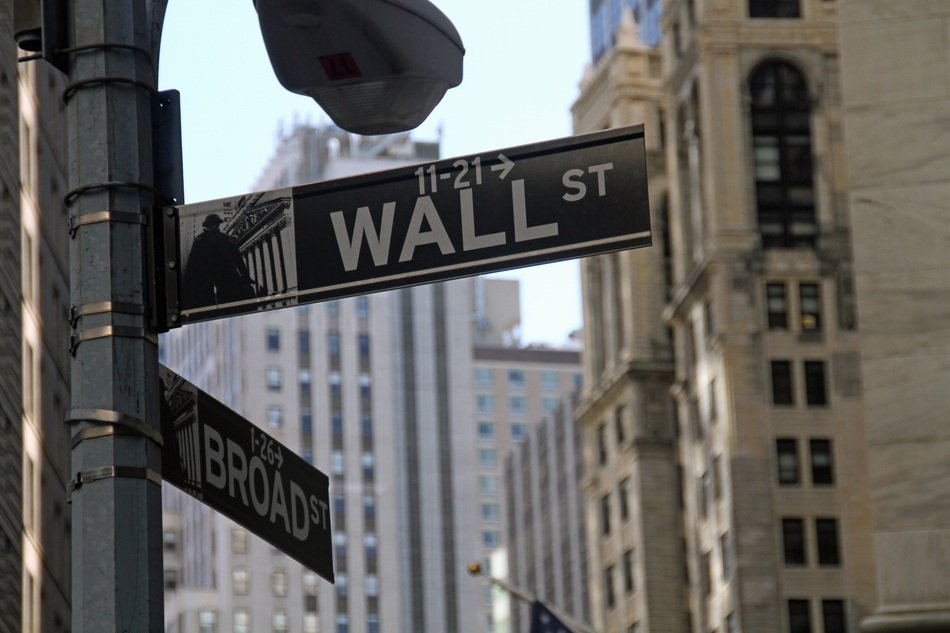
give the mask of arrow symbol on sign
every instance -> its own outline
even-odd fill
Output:
[[[504,180],[515,164],[503,154],[499,153],[498,157],[501,163],[490,166],[491,171],[501,171],[500,179]]]

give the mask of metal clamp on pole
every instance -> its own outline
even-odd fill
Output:
[[[76,306],[71,306],[69,313],[69,320],[71,327],[75,328],[80,318],[96,314],[113,313],[118,313],[135,316],[142,316],[145,312],[144,305],[122,302],[103,301]]]
[[[84,429],[71,436],[73,449],[84,440],[115,435],[136,436],[143,436],[153,441],[159,446],[163,446],[163,437],[159,431],[149,426],[142,420],[133,416],[115,411],[96,409],[72,409],[64,422],[68,425],[76,424],[80,422],[89,422],[97,424],[97,426]]]
[[[76,232],[80,226],[109,222],[125,223],[130,224],[147,225],[149,216],[137,213],[118,211],[99,211],[101,212],[88,213],[77,216],[70,216],[68,230],[71,237],[75,237]]]
[[[111,465],[83,471],[77,472],[75,476],[67,485],[67,492],[71,493],[85,484],[100,480],[112,478],[123,478],[146,479],[161,486],[162,480],[161,474],[152,469],[132,466]]]
[[[113,336],[117,337],[132,338],[142,338],[158,346],[158,340],[157,336],[147,331],[142,327],[114,325],[104,326],[91,328],[72,334],[70,342],[70,354],[74,356],[79,345],[87,341]]]

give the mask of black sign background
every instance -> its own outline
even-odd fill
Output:
[[[334,578],[332,555],[328,477],[248,421],[166,367],[160,366],[162,392],[163,478],[172,484],[237,522],[331,582]],[[277,494],[283,497],[283,511],[274,509]],[[236,465],[247,477],[233,477]],[[255,503],[266,508],[263,515],[255,509]],[[210,445],[215,453],[209,457],[207,449]]]

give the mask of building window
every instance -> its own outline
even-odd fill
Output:
[[[709,596],[711,593],[711,557],[710,552],[706,551],[701,556],[700,569],[701,579],[700,577],[701,590],[701,594],[704,598]]]
[[[233,616],[233,625],[234,633],[250,633],[250,613],[245,609],[235,609]]]
[[[272,627],[273,633],[286,633],[288,630],[288,617],[286,612],[282,609],[276,609],[272,615]]]
[[[370,452],[364,452],[361,456],[361,467],[364,480],[373,480],[375,473],[375,466],[374,455]]]
[[[603,496],[600,501],[601,527],[601,531],[602,535],[607,535],[611,532],[610,523],[610,494]]]
[[[786,283],[767,283],[766,288],[767,318],[768,329],[773,330],[786,330],[788,327],[788,320],[787,313],[788,309],[787,302]]]
[[[787,605],[788,611],[789,633],[812,633],[808,600],[798,599],[789,599]]]
[[[173,591],[177,589],[178,583],[178,572],[174,569],[165,569],[163,572],[163,581],[164,589],[168,591]]]
[[[605,465],[607,461],[607,447],[606,428],[604,424],[602,424],[597,427],[597,453],[598,463],[601,465]]]
[[[336,633],[348,633],[348,616],[345,614],[338,614],[336,617]]]
[[[362,320],[367,319],[369,315],[369,301],[368,297],[360,295],[356,299],[356,306],[358,318]]]
[[[796,439],[786,438],[780,438],[776,440],[776,447],[778,467],[778,480],[780,485],[796,485],[800,483],[799,457],[798,454],[798,443]]]
[[[277,597],[284,597],[287,593],[287,575],[285,570],[279,569],[272,570],[271,582],[272,594]]]
[[[802,332],[818,332],[821,328],[821,302],[819,285],[815,283],[803,283],[799,285],[800,313],[800,321]]]
[[[309,369],[303,368],[298,371],[298,381],[300,394],[306,396],[311,393],[311,373]]]
[[[822,600],[822,616],[824,633],[847,633],[844,601],[837,599],[830,599],[828,600]]]
[[[209,609],[203,609],[198,611],[198,625],[199,633],[216,633],[217,612]]]
[[[305,356],[310,354],[310,334],[309,330],[299,330],[298,333],[298,353]]]
[[[335,331],[332,331],[327,334],[328,350],[329,356],[340,356],[340,337],[339,333]]]
[[[796,18],[800,17],[800,0],[749,0],[749,16],[752,18]]]
[[[552,370],[542,370],[539,377],[541,389],[545,391],[553,391],[558,389],[559,381],[557,372]]]
[[[614,410],[614,422],[616,442],[618,446],[622,445],[625,440],[625,407],[621,405]]]
[[[791,362],[786,360],[773,360],[771,366],[772,404],[779,406],[789,406],[794,404],[793,392],[792,371]]]
[[[541,406],[542,414],[549,415],[553,413],[557,410],[560,405],[560,400],[557,398],[550,397],[546,397],[541,399]]]
[[[524,416],[526,409],[526,402],[524,396],[511,396],[509,399],[509,411],[511,415],[518,416]]]
[[[815,485],[834,485],[834,472],[832,450],[832,442],[828,439],[810,439],[811,468],[812,482]]]
[[[507,373],[507,380],[509,388],[522,389],[525,384],[525,374],[523,370],[519,369],[509,369]]]
[[[732,544],[730,534],[726,532],[720,536],[720,554],[722,570],[722,579],[727,582],[730,580],[732,571]]]
[[[493,372],[491,368],[481,367],[475,367],[475,378],[477,386],[482,387],[491,387],[493,380]]]
[[[301,433],[305,435],[309,435],[312,431],[312,412],[310,408],[305,408],[301,410]]]
[[[342,476],[344,472],[344,457],[342,451],[336,450],[331,452],[331,472],[333,475]]]
[[[319,619],[317,613],[305,613],[303,617],[303,633],[319,633]]]
[[[635,579],[634,575],[635,571],[634,567],[635,561],[635,554],[633,549],[626,551],[623,556],[623,571],[624,589],[627,594],[632,594],[635,590]]]
[[[483,449],[479,449],[479,463],[481,467],[491,468],[496,465],[496,453],[495,449],[485,448]]]
[[[369,334],[360,334],[358,337],[358,350],[361,361],[370,358],[371,343]]]
[[[494,530],[486,530],[482,532],[482,544],[485,549],[492,549],[498,547],[500,540],[498,531]]]
[[[510,432],[510,437],[511,441],[516,442],[520,442],[524,440],[526,436],[526,427],[524,423],[519,422],[511,423]]]
[[[789,63],[771,62],[761,66],[752,73],[750,81],[754,174],[759,227],[763,248],[813,248],[816,242],[817,232],[814,205],[810,128],[810,100],[807,84],[802,74]],[[788,4],[777,0],[768,1],[760,0],[762,5],[776,7]]]
[[[612,610],[615,606],[616,602],[614,583],[614,566],[610,565],[605,569],[604,576],[604,587],[605,605],[608,610]]]
[[[360,418],[361,430],[361,437],[368,441],[373,440],[373,423],[372,416],[367,413],[363,413]]]
[[[266,370],[266,386],[269,391],[279,391],[281,388],[281,372],[279,367],[268,367]]]
[[[237,554],[246,554],[248,544],[247,537],[248,533],[244,528],[234,527],[231,530],[231,543],[232,553]]]
[[[825,371],[825,363],[822,361],[805,361],[804,365],[806,396],[806,401],[809,406],[823,406],[828,404]]]
[[[232,569],[232,584],[234,593],[238,595],[247,595],[249,590],[250,573],[246,567],[236,567]]]
[[[378,583],[377,576],[373,575],[369,575],[365,577],[364,583],[365,595],[369,597],[378,597]]]
[[[276,405],[269,405],[266,410],[266,419],[268,427],[274,429],[281,428],[283,423],[282,410],[280,406]]]
[[[495,426],[493,422],[482,421],[478,423],[478,436],[480,440],[489,441],[494,441],[495,437]]]
[[[280,348],[280,331],[276,328],[267,328],[266,333],[266,349],[269,351],[278,351]]]
[[[495,476],[491,475],[479,475],[478,479],[479,485],[479,492],[482,494],[497,494],[497,480]]]
[[[629,498],[630,480],[629,477],[620,481],[618,488],[618,492],[620,512],[620,517],[622,521],[627,521],[629,518]]]
[[[804,525],[803,519],[799,518],[782,518],[782,524],[784,555],[786,565],[795,566],[801,566],[806,564],[806,555]]]
[[[482,521],[489,522],[497,522],[499,518],[499,508],[497,503],[483,503],[481,506],[481,515]]]
[[[818,552],[818,561],[820,566],[836,566],[840,565],[839,541],[838,536],[838,523],[836,519],[832,518],[819,518],[815,521]]]
[[[476,394],[476,408],[479,413],[492,413],[494,405],[492,396],[487,394]]]

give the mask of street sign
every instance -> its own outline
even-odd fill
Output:
[[[330,581],[334,580],[330,521],[328,477],[247,420],[166,367],[161,366],[161,419],[164,444],[162,466],[164,479],[245,527],[277,548]]]
[[[178,238],[180,309],[178,324],[335,298],[643,246],[652,244],[643,129],[641,125],[452,159],[366,175],[178,207]]]

